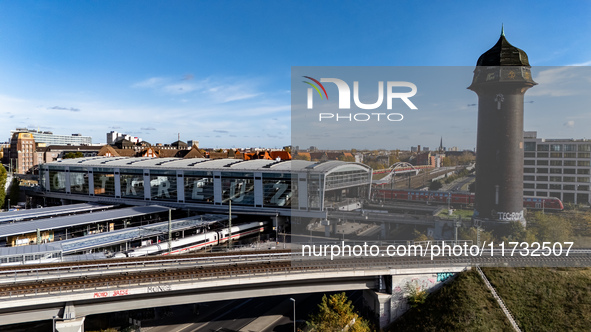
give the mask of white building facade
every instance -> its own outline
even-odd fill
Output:
[[[585,139],[548,139],[538,138],[536,131],[525,131],[524,136],[524,196],[551,197],[559,198],[565,203],[571,203],[590,204],[591,150],[591,140]]]

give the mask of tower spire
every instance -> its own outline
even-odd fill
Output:
[[[504,25],[502,22],[502,25],[501,36],[505,36],[504,29]]]

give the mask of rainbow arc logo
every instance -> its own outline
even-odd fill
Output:
[[[315,89],[321,98],[322,99],[324,98],[319,88],[320,87],[324,93],[324,95],[328,101],[328,96],[326,91],[323,85],[317,80],[311,77],[307,76],[302,76],[312,81],[318,85],[318,86],[315,85],[310,82],[306,81],[302,82],[305,83],[311,86],[312,88],[308,88],[308,108],[311,108],[313,90],[311,89],[313,88]]]

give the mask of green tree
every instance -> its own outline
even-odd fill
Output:
[[[19,180],[17,178],[13,178],[13,179],[9,188],[9,198],[11,202],[11,205],[17,204],[18,200],[19,200],[20,192]]]
[[[357,314],[354,310],[352,303],[343,291],[343,293],[331,295],[328,299],[324,294],[322,301],[318,306],[319,310],[316,314],[311,315],[308,321],[306,322],[309,328],[314,331],[334,331],[369,332],[371,329],[368,322]]]
[[[5,191],[5,187],[7,179],[7,172],[3,165],[0,164],[0,207],[4,205],[6,193]]]
[[[69,152],[64,155],[63,159],[69,159],[80,158],[84,157],[84,154],[82,152],[78,151],[76,152]]]
[[[407,300],[409,305],[413,308],[420,310],[420,306],[426,301],[428,294],[427,290],[422,288],[416,281],[406,283],[405,290],[408,294]]]
[[[435,191],[441,189],[442,187],[442,183],[439,181],[432,181],[429,185],[429,190]]]

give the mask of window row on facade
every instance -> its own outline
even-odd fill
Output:
[[[525,175],[523,176],[524,182],[530,181],[543,182],[568,182],[589,183],[590,181],[590,177],[585,177],[563,176],[539,176],[529,175]]]
[[[587,168],[588,169],[584,169],[550,168],[535,168],[525,167],[524,170],[524,174],[531,174],[535,173],[540,174],[569,174],[588,175],[591,173],[591,169]]]
[[[551,153],[545,152],[524,152],[524,157],[527,158],[572,158],[587,159],[591,158],[591,153],[587,152],[577,152],[579,153],[571,152],[549,152]]]
[[[574,191],[575,189],[578,191],[589,191],[590,186],[588,185],[583,185],[559,184],[537,183],[524,183],[524,189],[541,189],[564,190],[569,190]]]
[[[542,144],[534,142],[524,142],[524,151],[542,151],[563,152],[561,151],[568,152],[591,152],[591,144],[561,144],[557,143],[553,144]]]

